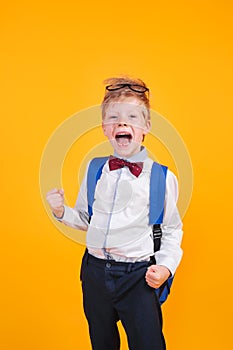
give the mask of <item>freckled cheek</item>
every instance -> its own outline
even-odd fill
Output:
[[[103,128],[105,136],[106,136],[110,139],[113,139],[114,138],[113,135],[114,128],[113,127],[109,125],[110,126],[104,126]]]
[[[141,142],[143,138],[143,135],[140,131],[139,133],[135,133],[134,136],[134,141],[137,142]]]

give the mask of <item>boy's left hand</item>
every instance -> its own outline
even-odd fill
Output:
[[[171,274],[169,270],[169,269],[164,266],[160,265],[151,265],[148,269],[145,278],[147,283],[150,287],[154,288],[158,288],[169,278]]]

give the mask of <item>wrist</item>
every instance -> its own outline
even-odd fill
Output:
[[[172,274],[171,273],[171,272],[166,266],[162,265],[156,265],[160,267],[160,271],[162,271],[165,277],[166,276],[168,278],[170,278]]]
[[[64,215],[64,207],[54,210],[53,211],[53,215],[58,219],[62,219]]]

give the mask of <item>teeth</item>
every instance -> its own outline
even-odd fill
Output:
[[[128,146],[130,144],[132,137],[133,136],[129,133],[121,132],[123,133],[117,133],[115,137],[116,140],[119,146],[124,147]]]
[[[127,136],[125,137],[130,137],[132,136],[128,133],[120,133],[115,136],[117,137],[124,137]]]

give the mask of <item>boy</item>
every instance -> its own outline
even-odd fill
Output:
[[[142,80],[125,77],[108,79],[104,99],[102,103],[102,125],[103,131],[113,147],[114,153],[104,165],[101,176],[96,185],[93,207],[93,213],[90,220],[88,213],[87,194],[87,172],[82,183],[77,201],[74,209],[64,206],[64,191],[55,189],[48,192],[47,199],[55,217],[63,223],[82,230],[87,230],[87,252],[83,259],[81,271],[84,311],[88,322],[91,341],[93,350],[119,350],[120,344],[117,322],[121,321],[126,332],[130,350],[162,350],[166,348],[162,330],[162,318],[160,306],[154,289],[163,284],[175,271],[180,261],[182,253],[180,246],[182,235],[182,225],[176,205],[178,195],[177,182],[174,174],[168,170],[166,180],[166,188],[162,232],[161,247],[158,252],[153,253],[153,245],[152,228],[149,224],[149,200],[150,174],[153,161],[147,155],[146,150],[141,144],[151,127],[149,99],[149,90]],[[152,263],[150,258],[155,255],[156,264]],[[125,164],[122,160],[129,162]]]

